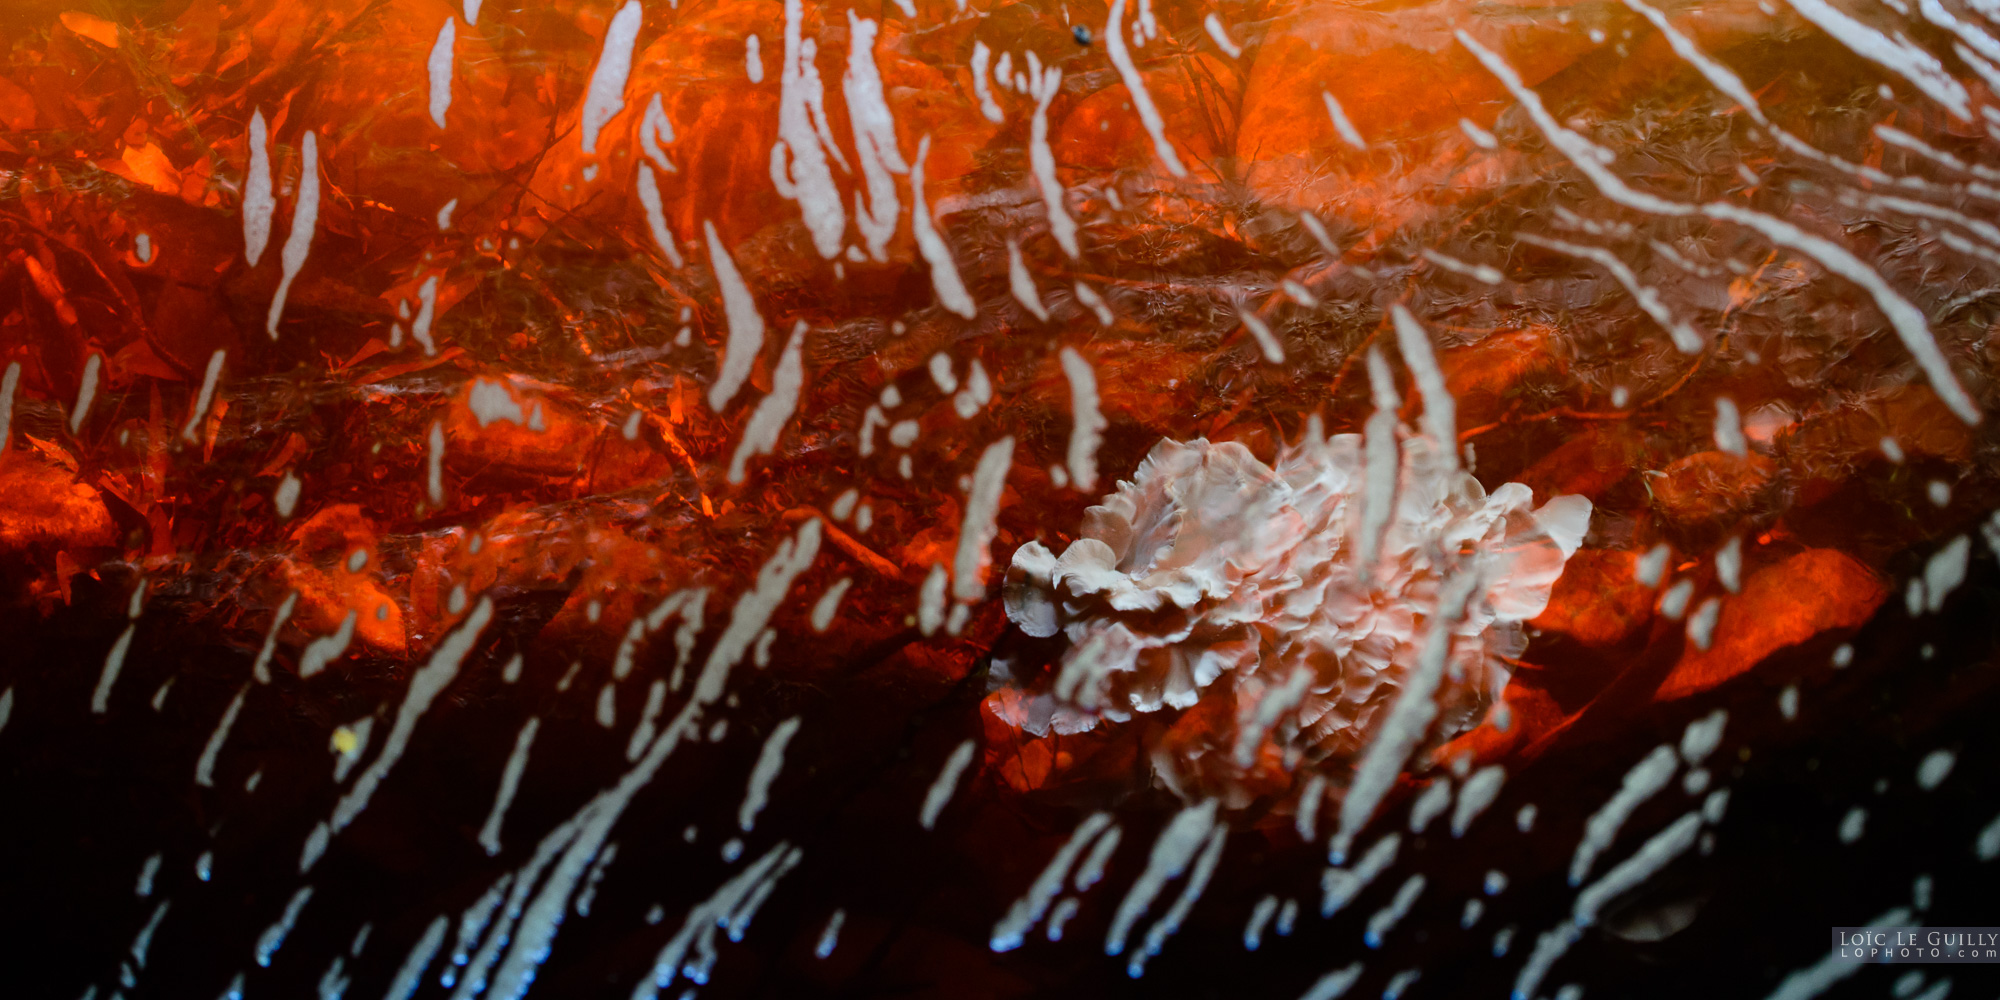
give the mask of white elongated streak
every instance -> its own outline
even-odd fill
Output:
[[[763,348],[765,329],[764,321],[749,290],[729,253],[723,246],[712,222],[704,221],[711,267],[723,296],[728,335],[715,382],[710,387],[707,399],[712,410],[721,411],[740,389],[752,370],[756,354]]]
[[[301,171],[291,226],[281,252],[282,277],[267,314],[267,334],[275,341],[278,336],[278,322],[283,312],[290,288],[306,261],[316,229],[320,196],[317,138],[315,132],[307,131],[301,143]]]
[[[1396,330],[1400,352],[1415,381],[1424,404],[1423,419],[1426,429],[1437,443],[1439,455],[1447,469],[1454,471],[1458,468],[1458,451],[1455,418],[1455,400],[1448,389],[1431,344],[1428,332],[1402,303],[1392,306],[1393,324]]]
[[[109,651],[98,683],[93,692],[91,708],[94,714],[103,714],[107,711],[109,695],[122,669],[124,661],[136,632],[136,623],[128,625]]]
[[[990,559],[990,546],[996,534],[996,519],[1006,477],[1011,465],[1015,442],[1011,435],[988,446],[984,451],[974,473],[972,489],[966,502],[955,557],[953,578],[954,596],[961,601],[972,602],[982,599],[986,594],[985,577]]]
[[[1041,301],[1033,279],[1026,266],[1017,242],[1012,237],[1008,238],[1010,291],[1018,302],[1039,320],[1046,322],[1049,318],[1049,313]]]
[[[824,122],[823,85],[813,62],[817,43],[802,37],[803,3],[799,0],[785,0],[784,58],[781,65],[778,137],[770,152],[770,174],[780,196],[798,202],[804,221],[822,258],[831,259],[840,252],[846,225],[845,212],[829,166],[826,152],[831,148],[835,158],[846,168]]]
[[[103,362],[102,352],[92,352],[87,359],[81,377],[77,400],[71,410],[68,426],[72,436],[79,433],[94,399]]]
[[[313,833],[302,861],[301,871],[309,870],[325,849],[326,839],[344,829],[361,813],[403,754],[420,718],[454,678],[479,636],[494,615],[490,598],[482,596],[467,619],[441,642],[426,665],[413,674],[390,731],[377,757],[366,767],[346,794],[337,802],[329,820]]]
[[[909,175],[913,199],[912,222],[913,234],[921,254],[929,265],[933,286],[940,303],[949,311],[969,320],[976,315],[976,308],[955,265],[950,248],[934,225],[924,194],[924,165],[930,146],[930,137],[926,134],[920,141],[916,162]]]
[[[246,262],[253,267],[258,264],[269,242],[276,205],[271,170],[267,124],[260,109],[253,112],[248,137],[250,157],[246,173],[242,206]]]
[[[624,108],[623,94],[629,77],[637,36],[642,24],[642,8],[639,0],[628,0],[612,19],[605,36],[600,55],[587,87],[580,122],[581,149],[585,154],[595,154],[598,138],[603,127]]]
[[[258,656],[253,664],[252,676],[259,683],[268,683],[270,679],[268,666],[275,652],[279,634],[295,609],[299,596],[297,591],[293,591],[288,594],[278,608]]]
[[[248,689],[248,683],[241,686],[227,707],[215,729],[206,743],[197,763],[195,778],[196,784],[202,787],[213,787],[214,768],[221,751],[244,703]]]
[[[1698,214],[1755,230],[1774,243],[1797,251],[1867,291],[1926,375],[1941,400],[1967,424],[1978,424],[1981,410],[1961,386],[1937,344],[1924,313],[1889,286],[1880,275],[1845,248],[1783,220],[1723,201],[1692,205],[1634,190],[1606,167],[1612,153],[1559,124],[1509,64],[1461,29],[1454,36],[1504,85],[1552,144],[1609,199],[1634,210],[1672,217]]]
[[[894,118],[886,102],[883,85],[872,54],[878,27],[877,21],[860,18],[851,8],[848,12],[850,35],[850,54],[842,85],[867,198],[865,206],[856,192],[856,223],[871,258],[884,261],[884,247],[895,231],[901,211],[893,175],[910,171],[898,149]]]
[[[1046,207],[1051,235],[1070,258],[1078,257],[1077,225],[1067,212],[1064,204],[1065,192],[1058,178],[1053,150],[1049,142],[1048,110],[1054,97],[1060,90],[1061,70],[1056,67],[1047,67],[1029,84],[1037,103],[1031,119],[1030,152],[1031,170]]]
[[[643,162],[639,165],[636,185],[637,193],[646,217],[649,229],[655,243],[674,267],[678,268],[684,266],[684,262],[675,244],[675,238],[666,221],[663,202],[653,168],[648,164]]]
[[[211,406],[226,356],[226,349],[217,348],[212,354],[206,369],[203,383],[189,419],[182,432],[182,439],[192,444],[197,441],[197,431],[202,418],[206,416]],[[0,436],[4,436],[4,425],[0,425]]]
[[[738,811],[738,821],[741,831],[748,832],[754,829],[756,817],[768,803],[770,788],[783,767],[785,750],[802,725],[802,720],[796,715],[779,723],[766,738],[750,776],[745,797]]]
[[[1111,814],[1100,811],[1091,814],[1080,824],[1023,895],[996,924],[989,938],[989,946],[992,951],[1004,952],[1020,948],[1028,931],[1047,914],[1050,904],[1061,891],[1070,869],[1083,850],[1103,829],[1111,824]]]
[[[454,65],[454,55],[456,35],[456,20],[448,16],[438,34],[428,59],[429,85],[429,115],[438,129],[446,128],[446,114],[452,99],[451,91]]]
[[[710,652],[688,702],[652,742],[641,759],[614,786],[605,789],[542,840],[530,860],[516,873],[505,911],[509,918],[496,922],[453,1000],[471,1000],[490,981],[489,997],[516,1000],[524,995],[537,967],[546,958],[575,888],[632,798],[649,783],[683,738],[696,733],[702,711],[721,697],[730,672],[750,648],[798,576],[813,563],[822,538],[822,523],[815,517],[801,525],[796,535],[782,543],[760,570],[754,587],[739,597],[725,631]],[[670,983],[676,960],[659,975]],[[540,874],[553,864],[554,870],[543,880]],[[788,848],[787,858],[795,859],[799,851]],[[489,980],[485,973],[498,962]]]
[[[1072,402],[1072,428],[1067,450],[1068,475],[1077,489],[1086,492],[1094,490],[1097,480],[1096,453],[1108,423],[1100,411],[1098,387],[1091,364],[1075,348],[1063,347],[1059,354],[1060,362],[1071,390]]]
[[[1972,121],[1969,93],[1936,57],[1904,38],[1890,38],[1822,0],[1786,0],[1794,10],[1853,52],[1897,74],[1934,100],[1955,117],[1965,121]]]
[[[1148,863],[1121,901],[1114,914],[1104,947],[1105,955],[1119,955],[1124,951],[1131,929],[1150,907],[1167,882],[1183,874],[1208,839],[1215,826],[1219,802],[1212,798],[1186,807],[1171,820],[1156,838],[1148,857]]]
[[[1238,306],[1237,311],[1239,319],[1257,342],[1266,361],[1273,364],[1283,364],[1285,355],[1282,343],[1268,326],[1254,311]]]
[[[1132,97],[1132,105],[1150,136],[1157,156],[1170,173],[1177,177],[1185,177],[1187,172],[1165,135],[1163,119],[1145,87],[1144,80],[1127,50],[1122,34],[1125,0],[1112,0],[1105,35],[1106,52]]]
[[[436,301],[439,282],[438,276],[430,275],[418,288],[419,307],[416,317],[412,320],[411,331],[413,338],[424,348],[426,355],[435,355],[436,349],[431,330],[436,314]]]
[[[991,52],[984,42],[976,40],[970,60],[970,69],[973,79],[974,93],[982,113],[989,121],[997,124],[1004,121],[1004,113],[992,95],[988,78],[988,69]]]
[[[305,647],[300,656],[297,674],[302,678],[309,678],[319,673],[328,665],[343,654],[351,642],[358,619],[358,610],[349,609],[334,633],[314,640]]]
[[[1368,145],[1346,114],[1343,107],[1329,91],[1323,91],[1323,102],[1337,133],[1343,140],[1356,149],[1366,149]]]
[[[489,856],[497,855],[501,847],[500,837],[506,814],[516,794],[525,769],[530,751],[539,728],[539,717],[530,717],[519,730],[512,750],[504,766],[495,800],[483,825],[479,837],[479,842]]]
[[[1221,50],[1232,58],[1240,58],[1243,49],[1229,38],[1226,28],[1217,13],[1211,11],[1204,20],[1204,26],[1211,38]]]
[[[807,326],[802,319],[796,324],[772,374],[772,391],[761,400],[744,427],[743,437],[733,455],[728,474],[729,483],[742,483],[746,476],[747,462],[752,455],[768,455],[774,451],[779,437],[796,410],[804,380],[802,345]]]
[[[977,750],[977,741],[968,739],[961,742],[947,758],[926,794],[919,817],[922,829],[932,830],[937,819],[951,799],[965,770],[971,763]]]
[[[18,387],[22,368],[20,362],[16,361],[7,365],[4,375],[0,375],[0,453],[4,453],[9,445],[11,434],[11,421],[16,391]]]
[[[1601,247],[1577,244],[1527,233],[1518,233],[1515,238],[1534,245],[1591,261],[1604,268],[1630,294],[1645,313],[1671,337],[1677,349],[1688,354],[1699,353],[1703,345],[1702,337],[1686,322],[1678,319],[1664,306],[1657,289],[1641,284],[1633,270],[1609,250]]]
[[[443,422],[433,420],[429,431],[427,467],[427,495],[433,506],[442,507],[444,500],[443,469],[446,447]]]

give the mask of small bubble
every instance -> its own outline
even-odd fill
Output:
[[[1072,35],[1079,46],[1087,47],[1092,44],[1092,34],[1087,26],[1081,25],[1075,25],[1072,31]]]

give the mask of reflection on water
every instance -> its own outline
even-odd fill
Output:
[[[1851,995],[1942,996],[1976,974],[1833,965],[1823,930],[1872,922],[1980,925],[2000,854],[2000,784],[1991,771],[2000,489],[1991,424],[2000,244],[2000,10],[1981,0],[1659,3],[893,3],[160,0],[76,6],[29,0],[8,9],[0,97],[0,611],[19,651],[0,660],[1,942],[32,996],[1247,996]]]

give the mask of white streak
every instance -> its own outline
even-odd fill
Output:
[[[1569,885],[1580,885],[1598,856],[1610,847],[1622,826],[1638,807],[1667,785],[1674,773],[1678,762],[1672,745],[1661,744],[1626,773],[1618,791],[1587,820],[1584,834],[1578,845],[1569,870]]]
[[[1110,813],[1100,811],[1090,815],[1081,823],[1031,885],[1025,895],[1015,902],[994,928],[989,938],[989,948],[995,952],[1006,952],[1020,947],[1027,933],[1047,913],[1050,903],[1061,890],[1070,867],[1086,845],[1111,823]]]
[[[675,244],[675,238],[666,221],[662,199],[653,169],[648,163],[642,163],[638,166],[637,193],[647,220],[650,232],[656,244],[663,252],[676,269],[685,265]]]
[[[182,432],[182,439],[192,444],[197,441],[197,429],[211,407],[215,391],[226,355],[226,349],[219,348],[212,353],[193,411]],[[0,421],[0,439],[5,437],[4,421]]]
[[[1402,920],[1423,890],[1426,884],[1425,876],[1420,873],[1409,876],[1388,905],[1374,913],[1367,922],[1363,942],[1374,948],[1381,947],[1388,933]]]
[[[1143,974],[1146,958],[1160,952],[1167,938],[1177,932],[1210,880],[1221,856],[1228,832],[1226,827],[1217,827],[1209,836],[1205,847],[1195,862],[1181,893],[1167,912],[1148,929],[1142,948],[1134,951],[1128,960],[1127,972],[1133,979]]]
[[[1701,828],[1703,817],[1700,810],[1689,812],[1646,842],[1638,851],[1579,893],[1573,908],[1573,920],[1577,927],[1589,927],[1595,923],[1604,906],[1650,879],[1668,864],[1692,847]]]
[[[469,25],[476,25],[483,0],[464,0],[464,13],[465,19]]]
[[[1813,965],[1791,972],[1769,996],[1766,1000],[1811,1000],[1866,967],[1868,963],[1854,961],[1835,954],[1828,954]],[[1912,916],[1910,909],[1898,907],[1885,912],[1868,923],[1868,928],[1883,928],[1907,926]]]
[[[1427,430],[1437,444],[1438,456],[1448,470],[1455,471],[1458,467],[1457,433],[1455,427],[1455,401],[1446,384],[1433,352],[1428,333],[1402,304],[1398,303],[1391,308],[1399,346],[1406,367],[1411,371],[1424,403],[1423,419]]]
[[[976,41],[970,60],[970,70],[972,74],[974,93],[982,113],[990,121],[997,124],[1004,121],[1003,111],[992,96],[988,80],[988,66],[991,54],[990,50],[983,41]]]
[[[1720,598],[1710,597],[1702,602],[1689,617],[1686,628],[1688,636],[1697,649],[1706,651],[1712,645],[1714,630],[1716,626],[1721,606]]]
[[[136,624],[129,624],[111,648],[108,654],[99,680],[92,697],[92,713],[103,714],[107,711],[109,695],[122,669],[124,661],[136,632]]]
[[[433,920],[417,943],[412,948],[396,974],[385,996],[385,1000],[406,1000],[419,986],[424,972],[442,946],[449,926],[449,919],[441,914]],[[468,0],[469,4],[476,5],[480,0]]]
[[[440,29],[428,59],[429,81],[429,110],[431,119],[440,130],[446,128],[446,114],[452,99],[451,92],[456,32],[456,20],[448,17]]]
[[[1724,201],[1690,205],[1633,190],[1605,167],[1613,154],[1557,123],[1538,97],[1503,60],[1460,29],[1454,35],[1511,92],[1548,140],[1608,198],[1635,210],[1673,217],[1699,214],[1751,228],[1778,245],[1794,249],[1867,291],[1919,364],[1939,397],[1967,424],[1978,424],[1981,411],[1959,384],[1937,344],[1923,313],[1889,286],[1881,276],[1846,249],[1784,221]]]
[[[442,421],[433,421],[429,433],[429,444],[427,464],[427,494],[430,501],[434,506],[442,507],[444,502],[443,467],[446,445]]]
[[[1453,273],[1468,277],[1489,285],[1497,285],[1505,280],[1504,274],[1490,265],[1469,263],[1425,247],[1419,254],[1428,261]]]
[[[1260,948],[1264,929],[1277,910],[1279,904],[1276,895],[1265,894],[1255,905],[1243,933],[1243,940],[1246,950],[1255,951]]]
[[[1211,798],[1185,808],[1172,819],[1157,837],[1149,854],[1147,865],[1120,902],[1106,938],[1105,955],[1122,954],[1131,928],[1144,915],[1167,882],[1183,874],[1214,828],[1219,802]],[[1122,7],[1123,0],[1114,0],[1117,6]]]
[[[934,634],[945,624],[947,596],[948,572],[942,564],[934,564],[920,589],[917,616],[921,634],[927,637]]]
[[[1283,345],[1267,324],[1253,312],[1238,305],[1237,311],[1239,319],[1258,344],[1265,360],[1273,364],[1282,364],[1285,358]]]
[[[851,577],[844,577],[832,584],[815,604],[810,617],[810,624],[815,632],[825,632],[832,624],[837,614],[840,603],[853,581]]]
[[[1210,37],[1222,51],[1232,58],[1240,58],[1242,54],[1242,48],[1229,38],[1225,27],[1216,13],[1210,12],[1204,20],[1204,25]]]
[[[580,120],[581,150],[587,154],[595,154],[598,137],[603,127],[624,108],[623,93],[626,87],[637,37],[642,24],[642,9],[639,0],[629,0],[612,19],[605,35],[600,56],[587,87]]]
[[[102,352],[93,351],[87,358],[81,378],[77,400],[71,411],[68,426],[72,435],[78,434],[93,402],[103,362]]]
[[[270,679],[268,665],[275,652],[280,631],[295,609],[298,598],[298,591],[291,591],[286,597],[277,610],[262,647],[253,665],[252,674],[257,683],[268,683]]]
[[[1113,0],[1104,37],[1107,54],[1130,93],[1132,105],[1150,136],[1157,156],[1170,173],[1177,177],[1185,177],[1187,172],[1164,133],[1164,122],[1145,87],[1144,81],[1127,50],[1121,32],[1126,0]],[[1149,18],[1150,13],[1142,10],[1142,19]]]
[[[744,482],[747,462],[754,455],[771,455],[784,428],[795,412],[804,382],[802,346],[807,324],[802,319],[796,323],[772,376],[772,391],[761,400],[744,426],[743,437],[732,457],[727,480],[733,484]]]
[[[1375,409],[1364,425],[1365,484],[1359,544],[1359,555],[1363,577],[1372,572],[1378,557],[1383,534],[1393,514],[1399,458],[1399,446],[1396,435],[1401,401],[1387,363],[1379,350],[1371,345],[1367,355],[1367,365]]]
[[[770,173],[780,196],[798,202],[806,225],[821,256],[829,260],[839,253],[846,226],[845,212],[826,157],[826,149],[834,146],[830,136],[824,135],[823,86],[813,61],[816,43],[802,37],[802,0],[786,0],[785,51],[780,77],[781,85],[778,137],[771,150]]]
[[[1740,536],[1732,536],[1716,553],[1714,559],[1717,578],[1730,593],[1740,592],[1741,582],[1742,556]]]
[[[1078,867],[1071,884],[1079,892],[1087,891],[1103,878],[1110,860],[1122,838],[1122,829],[1114,824],[1096,842]]]
[[[973,485],[965,505],[954,565],[953,595],[961,601],[972,602],[980,600],[986,595],[985,579],[990,557],[989,549],[996,532],[995,522],[1006,477],[1012,462],[1014,439],[1008,436],[988,446],[983,452],[973,477]]]
[[[434,341],[431,335],[431,328],[435,318],[438,277],[432,274],[420,285],[418,290],[419,310],[411,325],[411,332],[414,339],[424,348],[426,355],[435,355],[436,351]]]
[[[1060,362],[1071,390],[1073,423],[1067,449],[1067,466],[1070,480],[1079,491],[1087,492],[1094,491],[1097,479],[1096,453],[1109,422],[1100,413],[1098,390],[1092,367],[1075,348],[1065,347],[1059,352]]]
[[[781,771],[786,748],[801,726],[801,718],[794,716],[779,723],[768,736],[751,773],[745,798],[738,812],[738,822],[741,830],[748,832],[753,829],[757,815],[766,805],[771,785]]]
[[[11,434],[11,421],[14,405],[14,400],[21,372],[21,364],[17,361],[7,364],[4,375],[0,377],[0,453],[4,453],[9,445]]]
[[[711,265],[724,300],[725,313],[729,334],[716,379],[710,388],[708,399],[711,409],[719,412],[735,395],[747,379],[753,367],[756,354],[762,349],[765,331],[764,321],[749,290],[728,252],[723,246],[712,222],[704,221]],[[790,0],[795,6],[799,0]]]
[[[482,631],[494,616],[491,599],[482,596],[467,619],[441,642],[427,664],[412,674],[408,689],[381,751],[355,782],[354,786],[337,802],[330,818],[310,835],[301,860],[301,872],[309,870],[323,854],[332,836],[344,829],[363,811],[379,786],[402,756],[418,721],[440,693],[451,683]]]
[[[1379,839],[1366,851],[1352,868],[1331,867],[1324,870],[1321,881],[1322,893],[1321,917],[1330,917],[1346,907],[1370,884],[1394,863],[1400,846],[1400,835],[1391,831]]]
[[[1715,413],[1713,438],[1718,450],[1740,457],[1747,455],[1747,440],[1742,430],[1739,411],[1734,401],[1726,397],[1718,397],[1715,401]]]
[[[780,879],[797,864],[802,852],[782,840],[743,872],[721,885],[713,894],[690,911],[679,931],[669,940],[656,957],[651,974],[643,978],[631,995],[634,1000],[651,1000],[683,974],[698,983],[705,983],[716,958],[715,931],[726,928],[731,941],[740,941],[758,907]],[[689,962],[691,948],[697,956]]]
[[[1718,708],[1701,718],[1689,723],[1685,728],[1679,746],[1680,755],[1690,767],[1697,766],[1719,746],[1727,722],[1728,714],[1726,710]]]
[[[886,102],[881,79],[872,54],[878,26],[876,21],[859,18],[851,9],[847,12],[850,35],[850,54],[842,85],[868,200],[864,207],[857,192],[855,221],[871,258],[884,261],[884,248],[896,229],[900,211],[893,175],[910,172],[898,149],[894,118]],[[913,190],[921,197],[921,173],[912,178]],[[932,260],[935,281],[935,262],[926,248],[926,258]],[[921,228],[917,239],[922,244]]]
[[[1948,777],[1955,764],[1955,754],[1947,749],[1937,749],[1926,755],[1921,761],[1916,774],[1917,785],[1924,791],[1932,791]]]
[[[1957,118],[1972,121],[1967,91],[1934,56],[1903,37],[1892,39],[1821,0],[1786,0],[1792,8],[1856,54],[1872,61],[1895,73],[1929,96]]]
[[[308,644],[302,652],[298,664],[298,674],[302,679],[314,676],[344,653],[351,641],[358,619],[358,611],[350,608],[333,634],[315,640]]]
[[[1114,318],[1105,300],[1090,286],[1079,279],[1074,284],[1074,289],[1077,299],[1094,313],[1101,326],[1109,327],[1113,324]]]
[[[1468,830],[1470,825],[1497,797],[1505,779],[1505,768],[1496,764],[1481,769],[1470,776],[1461,787],[1451,823],[1453,837],[1461,837]]]
[[[519,731],[512,750],[504,766],[495,800],[479,834],[479,842],[489,856],[497,855],[501,848],[500,836],[506,814],[516,794],[527,763],[528,756],[539,727],[539,717],[530,717]]]
[[[1464,134],[1479,148],[1490,151],[1498,149],[1499,143],[1496,137],[1490,132],[1468,119],[1462,117],[1459,124]]]
[[[267,334],[275,341],[278,336],[278,323],[292,284],[306,261],[317,224],[320,193],[316,132],[307,131],[301,144],[301,172],[290,230],[281,252],[282,277],[267,314]]]
[[[1971,542],[1969,536],[1960,535],[1933,554],[1927,561],[1923,575],[1928,611],[1934,614],[1939,612],[1950,593],[1964,581],[1969,561]]]
[[[1449,778],[1440,777],[1427,786],[1414,800],[1411,805],[1408,829],[1412,834],[1421,834],[1436,817],[1448,809],[1452,800],[1452,786]]]
[[[846,915],[844,909],[836,909],[825,925],[815,946],[815,957],[822,959],[829,958],[837,946],[839,933],[844,923]]]
[[[246,684],[241,686],[226,709],[217,726],[206,743],[197,764],[195,778],[196,784],[202,787],[213,787],[213,772],[219,754],[244,703],[248,688]]]
[[[1302,840],[1310,842],[1316,839],[1317,822],[1328,780],[1323,774],[1314,771],[1301,791],[1295,819],[1295,828]]]
[[[752,84],[760,84],[764,78],[764,70],[761,55],[761,46],[759,36],[753,33],[746,38],[745,63],[746,73]]]
[[[948,757],[926,794],[920,814],[920,824],[925,831],[933,829],[937,818],[953,796],[963,772],[971,763],[977,750],[977,741],[968,739],[961,742]]]
[[[1355,149],[1367,149],[1367,144],[1346,114],[1343,107],[1329,91],[1323,91],[1323,99],[1325,107],[1337,133],[1342,139]]]
[[[4,731],[5,727],[11,716],[15,699],[13,686],[9,686],[4,691],[0,691],[0,731]],[[147,893],[141,892],[142,897]]]
[[[303,885],[289,900],[279,920],[266,930],[257,943],[255,955],[257,964],[261,967],[268,967],[272,958],[289,934],[302,910],[312,895],[312,887]]]
[[[252,267],[256,266],[268,245],[276,206],[271,171],[267,125],[260,109],[253,112],[248,135],[250,158],[245,178],[242,207],[246,262]]]
[[[677,169],[667,156],[660,144],[674,142],[675,136],[671,122],[665,111],[662,94],[655,92],[647,106],[639,128],[639,137],[642,149],[646,157],[663,172],[676,173]]]
[[[1076,223],[1068,214],[1064,205],[1065,194],[1057,175],[1055,158],[1049,142],[1048,108],[1060,89],[1061,69],[1049,66],[1030,82],[1030,90],[1037,103],[1031,119],[1030,152],[1031,170],[1046,207],[1051,235],[1069,257],[1076,258],[1079,254]]]
[[[909,176],[914,204],[912,214],[913,234],[921,254],[929,265],[933,286],[941,305],[949,311],[968,319],[976,316],[976,308],[954,263],[950,248],[934,226],[924,195],[924,165],[930,146],[930,138],[926,134],[920,141],[916,162]]]
[[[1698,353],[1702,349],[1703,339],[1689,324],[1676,318],[1666,307],[1656,289],[1640,283],[1635,272],[1614,254],[1604,248],[1570,243],[1521,232],[1516,239],[1562,253],[1590,260],[1602,267],[1632,296],[1643,312],[1670,335],[1677,349],[1688,354]]]
[[[1343,968],[1326,973],[1322,976],[1301,996],[1300,1000],[1340,1000],[1359,979],[1365,969],[1363,963],[1356,961]]]

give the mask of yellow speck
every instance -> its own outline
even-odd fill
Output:
[[[344,725],[334,730],[332,742],[334,749],[342,755],[351,755],[357,751],[359,742],[355,733]]]

